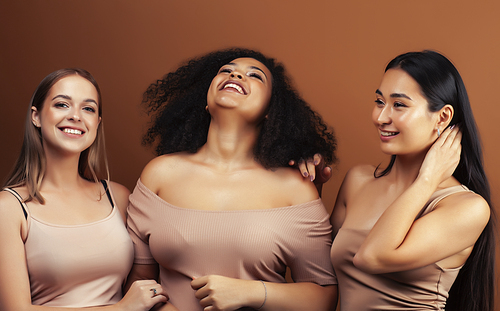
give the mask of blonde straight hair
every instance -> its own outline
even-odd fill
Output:
[[[98,111],[99,117],[102,117],[102,108],[101,91],[96,81],[88,71],[78,68],[68,68],[58,70],[49,74],[42,80],[33,94],[29,104],[25,122],[24,138],[20,154],[11,172],[7,177],[4,187],[12,187],[26,186],[29,195],[23,201],[28,202],[35,199],[42,204],[46,202],[40,193],[40,186],[46,171],[46,161],[40,128],[37,128],[32,122],[32,107],[36,107],[39,112],[43,109],[44,102],[52,86],[62,78],[73,75],[78,75],[92,83],[96,89],[98,94]],[[102,179],[109,179],[109,170],[106,156],[103,124],[102,118],[97,131],[95,140],[92,145],[81,153],[79,161],[78,170],[81,177],[87,180],[97,182]]]

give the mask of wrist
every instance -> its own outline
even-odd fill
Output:
[[[250,291],[251,295],[248,302],[248,306],[256,310],[263,310],[267,300],[267,286],[265,282],[260,280],[254,280],[256,281],[251,281],[252,283],[252,290]]]

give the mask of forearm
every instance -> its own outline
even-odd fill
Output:
[[[337,285],[323,286],[308,282],[298,283],[275,283],[265,282],[267,293],[267,299],[265,296],[264,286],[261,284],[256,284],[255,289],[253,294],[254,298],[253,306],[260,307],[265,299],[265,303],[261,310],[271,310],[276,311],[285,310],[296,311],[311,310],[335,310],[337,303]]]

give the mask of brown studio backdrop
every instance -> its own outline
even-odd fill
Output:
[[[62,67],[81,67],[90,71],[99,82],[103,95],[103,115],[112,179],[125,185],[132,191],[143,167],[153,156],[152,151],[141,146],[141,137],[147,127],[147,117],[140,106],[142,94],[149,84],[175,68],[186,59],[217,49],[235,46],[257,49],[284,62],[301,95],[335,128],[338,139],[338,154],[340,161],[334,170],[334,178],[324,187],[323,198],[328,210],[332,209],[339,186],[347,170],[359,163],[379,164],[388,158],[379,151],[377,136],[371,118],[374,96],[387,62],[398,54],[413,50],[433,49],[442,52],[456,64],[465,82],[483,141],[486,169],[491,182],[494,207],[499,208],[500,165],[496,161],[500,155],[497,117],[500,111],[497,92],[500,86],[500,18],[500,2],[492,1],[471,2],[443,1],[347,1],[257,1],[251,2],[203,1],[61,1],[36,0],[28,2],[0,1],[0,178],[6,176],[19,152],[26,109],[33,91],[44,76]]]

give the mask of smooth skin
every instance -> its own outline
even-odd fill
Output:
[[[41,129],[46,160],[46,172],[41,184],[41,193],[46,201],[43,206],[36,200],[26,203],[33,217],[51,224],[70,225],[86,224],[106,218],[111,213],[112,208],[104,192],[103,186],[83,179],[78,173],[78,164],[80,153],[91,145],[95,139],[100,120],[98,113],[98,95],[94,86],[88,80],[76,75],[72,75],[63,78],[54,84],[45,100],[42,112],[33,108],[32,115],[33,124]],[[30,286],[24,245],[28,232],[27,223],[20,204],[12,194],[2,190],[0,199],[0,310],[11,311],[22,311],[38,310],[42,311],[75,310],[95,311],[102,310],[148,310],[156,303],[166,301],[166,297],[162,295],[162,287],[154,281],[147,280],[134,283],[121,301],[112,306],[85,308],[68,308],[37,306],[31,304]],[[123,186],[114,182],[109,182],[116,205],[125,223],[129,191]],[[67,128],[82,130],[82,135],[69,134],[62,131]],[[14,188],[23,198],[28,196],[26,187]],[[156,288],[159,295],[152,299],[151,288]]]
[[[253,150],[258,134],[258,125],[264,116],[271,95],[272,78],[270,72],[262,63],[250,58],[240,58],[221,68],[218,75],[214,79],[207,95],[208,109],[212,117],[206,144],[195,154],[181,153],[160,156],[152,160],[144,169],[141,176],[142,183],[161,198],[173,205],[186,208],[203,210],[266,209],[294,205],[318,199],[318,194],[313,184],[291,168],[282,168],[267,170],[254,160]],[[218,275],[207,275],[194,278],[192,282],[193,293],[199,300],[205,311],[226,310],[235,310],[241,307],[251,307],[257,309],[264,303],[265,293],[261,281],[236,279]],[[262,310],[330,310],[335,308],[337,299],[337,286],[322,286],[312,283],[272,283],[266,282],[267,300]],[[157,276],[158,267],[154,265],[134,265],[128,282],[138,279],[145,279]],[[224,88],[228,81],[237,82],[241,90],[229,87]],[[177,310],[172,304],[167,304],[160,310]],[[191,195],[196,188],[196,196]]]
[[[361,230],[371,230],[354,258],[354,263],[359,269],[372,274],[395,272],[413,269],[436,263],[443,268],[455,268],[463,265],[470,254],[475,243],[488,221],[490,214],[489,207],[482,197],[471,192],[461,192],[448,196],[438,203],[433,211],[416,220],[415,218],[435,191],[460,184],[452,175],[460,159],[462,135],[458,126],[447,128],[454,114],[452,105],[447,105],[437,112],[429,112],[427,100],[422,96],[419,85],[405,71],[398,69],[390,69],[385,74],[379,88],[376,93],[377,98],[372,117],[373,121],[379,132],[381,148],[385,153],[398,155],[394,166],[388,175],[375,179],[372,172],[376,169],[372,166],[356,166],[348,172],[341,187],[331,218],[334,234],[340,227]],[[438,127],[442,135],[438,138],[437,131]]]

